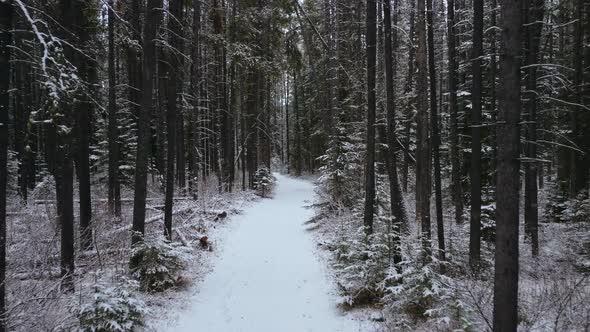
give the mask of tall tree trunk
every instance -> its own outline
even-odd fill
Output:
[[[367,50],[367,144],[365,176],[365,193],[364,216],[364,223],[366,234],[372,234],[373,230],[374,207],[375,199],[375,132],[376,110],[376,94],[375,90],[376,80],[376,33],[377,29],[376,6],[376,0],[367,0],[366,22],[367,26],[366,44]]]
[[[518,322],[518,313],[517,306],[518,298],[519,250],[519,175],[520,128],[519,126],[521,109],[520,83],[521,35],[522,28],[521,19],[522,4],[521,0],[500,0],[501,15],[502,43],[500,54],[500,78],[501,84],[498,96],[499,108],[497,128],[498,155],[497,174],[497,194],[496,243],[495,261],[493,327],[496,332],[508,332],[517,330]]]
[[[74,238],[73,183],[73,168],[71,150],[70,137],[65,137],[64,133],[57,133],[56,163],[55,174],[57,206],[59,220],[61,227],[61,269],[62,287],[67,291],[74,292],[74,282],[73,280],[75,267],[74,256]]]
[[[299,177],[302,173],[302,166],[304,161],[302,153],[302,147],[301,140],[302,132],[300,115],[299,108],[299,102],[298,89],[299,85],[298,76],[298,70],[296,69],[293,75],[293,97],[294,101],[293,106],[295,114],[295,148],[296,152],[295,175]]]
[[[540,46],[540,42],[543,18],[543,12],[544,0],[529,0],[525,2],[525,14],[524,16],[526,24],[525,31],[525,58],[527,78],[525,83],[526,89],[526,97],[525,110],[527,119],[526,132],[527,144],[525,145],[527,160],[525,164],[525,193],[524,204],[525,234],[530,237],[533,257],[538,255],[538,202],[537,171],[538,164],[536,160],[537,156],[537,89],[536,85],[538,54]]]
[[[191,50],[191,75],[190,84],[192,96],[191,104],[193,109],[191,114],[190,129],[192,139],[189,143],[189,162],[193,164],[189,168],[189,190],[195,199],[198,197],[198,178],[199,166],[202,162],[202,155],[200,145],[201,133],[199,120],[201,119],[201,94],[202,86],[201,79],[202,79],[200,46],[201,20],[201,1],[193,1],[193,20]]]
[[[54,133],[55,141],[54,149],[55,161],[54,174],[56,185],[57,211],[61,228],[61,270],[62,286],[64,290],[70,292],[74,292],[74,271],[75,267],[74,256],[74,244],[73,171],[74,167],[72,160],[76,157],[73,152],[73,145],[74,133],[71,129],[75,127],[76,116],[73,111],[79,107],[71,100],[61,100],[58,107],[51,105],[52,124],[51,129]],[[72,34],[76,33],[81,23],[81,18],[84,14],[84,4],[69,0],[61,0],[59,4],[63,28],[62,37],[73,45]],[[83,66],[80,66],[80,56],[77,50],[67,46],[64,50],[64,55],[72,64],[77,65],[79,77],[83,77],[85,72]]]
[[[21,199],[26,205],[28,196],[28,175],[27,173],[29,161],[29,152],[27,148],[28,122],[30,115],[30,110],[33,106],[27,95],[27,91],[31,80],[27,78],[30,70],[30,65],[23,61],[19,61],[14,64],[12,71],[13,73],[13,89],[15,89],[13,105],[14,149],[17,154],[18,164],[18,191]],[[27,31],[23,20],[16,20],[14,30],[15,28],[13,45],[22,52],[29,52],[32,50],[26,45]]]
[[[497,60],[496,33],[496,29],[492,29],[489,34],[490,42],[490,71],[489,75],[490,85],[490,103],[491,121],[494,125],[497,121],[497,99],[496,82],[498,70]],[[491,163],[491,169],[496,170],[496,165],[497,147],[495,131],[490,132],[492,150]],[[491,3],[492,10],[490,22],[492,27],[496,27],[497,18],[497,0],[492,0]],[[494,188],[494,192],[496,192],[495,188],[496,184],[496,172],[494,171],[492,175],[492,185]]]
[[[289,85],[289,75],[287,71],[285,82],[285,91],[284,95],[285,101],[285,130],[286,136],[285,140],[286,146],[286,158],[287,174],[291,174],[290,155],[290,129],[289,118],[290,120],[289,103],[290,94]]]
[[[183,1],[172,1],[170,4],[170,12],[171,18],[168,23],[170,31],[170,45],[173,51],[166,51],[168,68],[167,93],[167,138],[168,142],[167,147],[166,187],[165,198],[164,219],[165,229],[164,234],[168,240],[172,241],[172,216],[175,176],[176,140],[178,135],[177,126],[177,113],[178,97],[182,90],[182,81],[179,80],[180,72],[183,67],[182,55],[175,53],[182,51],[183,47],[182,39],[183,35],[182,25],[183,21]]]
[[[578,146],[583,147],[587,145],[586,136],[586,124],[584,120],[586,110],[583,110],[580,105],[582,105],[584,71],[583,57],[584,39],[584,0],[574,0],[573,3],[575,13],[574,30],[573,61],[574,72],[572,101],[574,105],[571,111],[571,130],[573,138],[573,142]],[[580,152],[570,149],[569,155],[570,161],[570,183],[569,194],[571,198],[576,197],[580,191],[588,187],[589,166],[588,161]]]
[[[116,47],[115,42],[115,29],[117,17],[114,11],[114,0],[109,0],[108,23],[108,40],[109,44],[108,53],[108,75],[109,87],[108,96],[109,100],[108,109],[108,153],[109,157],[108,170],[108,200],[109,212],[120,218],[121,216],[120,184],[119,179],[119,158],[118,129],[117,116],[116,83],[115,52]]]
[[[79,93],[74,104],[74,112],[77,116],[75,129],[77,133],[76,152],[76,169],[79,187],[80,229],[80,245],[83,250],[89,250],[92,245],[92,238],[91,221],[92,215],[91,194],[90,171],[90,136],[92,131],[91,124],[91,119],[94,105],[87,95],[93,91],[97,82],[97,78],[95,66],[95,62],[82,54],[76,54],[74,57],[75,64],[78,69],[79,75],[87,84],[88,93]],[[76,32],[78,47],[83,50],[89,50],[92,42],[92,37],[90,33],[95,30],[91,25],[96,13],[90,4],[80,4],[79,21],[74,28]]]
[[[8,132],[9,110],[10,101],[9,90],[11,63],[10,65],[11,54],[13,15],[13,6],[12,1],[0,2],[0,332],[7,332],[6,289],[6,217],[7,193],[7,186]]]
[[[141,46],[143,45],[141,33],[140,16],[142,12],[141,0],[132,0],[128,8],[126,8],[125,19],[129,22],[131,29],[131,38],[133,43],[126,48],[127,66],[127,77],[128,83],[127,94],[132,114],[134,118],[139,118],[141,111],[141,93],[142,89],[141,72],[141,66],[142,62],[141,53]]]
[[[417,98],[418,102],[417,119],[417,147],[416,152],[417,156],[416,175],[416,219],[421,225],[423,249],[425,257],[431,256],[431,230],[430,207],[430,198],[431,188],[430,179],[431,175],[430,158],[431,153],[429,141],[428,92],[428,79],[427,44],[425,10],[425,0],[417,0],[417,9],[418,17],[416,26],[418,49],[417,47],[416,57],[418,70],[417,83]]]
[[[409,26],[410,24],[409,39],[410,43],[409,47],[408,64],[408,74],[405,89],[405,93],[408,99],[407,109],[405,111],[405,123],[403,136],[404,138],[404,159],[402,167],[402,188],[403,192],[407,192],[408,188],[409,168],[411,156],[410,152],[411,136],[410,138],[414,106],[415,99],[410,95],[412,95],[414,80],[415,47],[414,40],[415,31],[414,16],[415,0],[409,0],[411,6],[410,11]]]
[[[388,154],[386,157],[386,163],[388,172],[390,189],[390,207],[392,215],[392,230],[394,234],[393,253],[393,261],[396,266],[402,261],[400,242],[400,234],[402,227],[407,221],[407,217],[397,173],[397,163],[395,149],[398,145],[396,144],[395,99],[395,88],[394,86],[396,61],[394,58],[394,50],[397,50],[397,32],[392,32],[391,4],[389,0],[383,0],[384,26],[384,42],[385,74],[387,108],[387,134]],[[397,24],[397,16],[395,13],[394,24]]]
[[[445,260],[445,242],[442,197],[441,172],[440,159],[440,135],[439,133],[436,84],[436,70],[435,55],[433,7],[432,0],[427,0],[427,15],[428,37],[428,58],[429,68],[430,98],[432,142],[432,150],[434,173],[435,198],[437,225],[438,253],[441,260]]]
[[[471,140],[472,146],[472,150],[470,170],[471,198],[470,231],[469,254],[469,262],[472,267],[476,267],[479,263],[480,259],[481,231],[481,127],[482,105],[482,82],[481,59],[483,55],[483,0],[473,0],[474,12],[474,23],[472,63],[473,83],[471,95],[472,95],[472,135]]]
[[[150,139],[150,117],[152,109],[153,77],[153,70],[156,65],[156,40],[157,31],[161,22],[161,16],[162,0],[148,0],[146,11],[146,16],[144,28],[143,49],[142,84],[141,110],[138,116],[138,139],[136,159],[134,207],[133,212],[132,243],[136,243],[142,241],[145,230],[145,217],[146,207],[147,185],[148,166]]]
[[[217,110],[219,113],[219,124],[220,134],[219,132],[221,154],[220,158],[221,162],[220,173],[224,191],[231,191],[231,174],[233,167],[233,158],[232,154],[233,150],[232,144],[233,134],[233,123],[231,115],[228,108],[226,55],[225,44],[225,9],[222,1],[215,0],[213,3],[214,14],[213,19],[213,25],[214,33],[219,39],[215,47],[216,74]]]
[[[459,155],[458,122],[457,77],[457,70],[456,35],[455,26],[456,22],[455,17],[455,4],[454,0],[448,0],[447,5],[447,16],[448,37],[447,41],[448,47],[448,79],[449,101],[450,127],[450,145],[451,149],[450,153],[452,180],[452,193],[455,209],[455,222],[459,224],[463,222],[463,196],[461,182],[461,175]]]

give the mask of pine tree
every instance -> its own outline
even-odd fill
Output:
[[[518,312],[517,308],[518,296],[519,250],[518,246],[519,232],[519,212],[520,126],[521,100],[520,89],[521,83],[520,76],[521,40],[522,24],[521,15],[522,5],[521,1],[508,1],[502,0],[500,4],[502,21],[501,25],[502,33],[502,42],[500,62],[500,79],[502,83],[498,96],[499,108],[497,128],[498,159],[497,164],[497,203],[495,269],[494,284],[494,308],[493,323],[494,331],[516,331],[518,324]]]

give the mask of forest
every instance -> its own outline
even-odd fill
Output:
[[[221,332],[322,331],[589,331],[590,319],[590,0],[0,0],[0,331],[198,331]]]

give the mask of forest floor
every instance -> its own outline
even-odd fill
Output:
[[[181,332],[204,328],[210,332],[234,332],[243,331],[261,332],[287,331],[299,332],[310,331],[333,332],[372,331],[371,322],[354,313],[343,314],[337,307],[337,292],[325,264],[321,261],[314,238],[306,229],[305,222],[314,216],[314,210],[308,207],[313,203],[315,186],[310,182],[276,174],[277,182],[273,199],[266,199],[247,207],[241,215],[235,216],[220,245],[216,250],[218,257],[214,258],[212,271],[188,290],[187,300],[174,310],[174,314],[157,323],[155,329]]]

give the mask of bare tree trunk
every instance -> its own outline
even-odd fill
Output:
[[[287,174],[291,174],[290,155],[290,129],[289,118],[290,120],[289,103],[290,92],[289,81],[289,75],[287,71],[285,82],[285,89],[284,93],[285,103],[285,132],[286,136],[285,140],[286,146],[286,158]]]
[[[387,143],[388,147],[387,151],[386,162],[388,172],[390,189],[390,207],[392,215],[392,230],[394,234],[393,243],[393,261],[396,266],[402,261],[400,242],[400,234],[402,227],[407,221],[407,217],[397,173],[397,165],[395,149],[398,146],[396,142],[395,103],[394,86],[396,61],[393,56],[394,49],[397,50],[397,32],[392,32],[391,4],[389,0],[383,0],[384,24],[384,31],[385,33],[384,40],[385,75],[387,107]],[[394,24],[397,24],[397,15],[394,13]]]
[[[452,178],[452,187],[453,199],[455,207],[455,222],[459,224],[463,222],[463,196],[461,182],[461,175],[459,155],[458,122],[457,80],[456,43],[456,37],[455,26],[456,22],[454,13],[455,5],[454,0],[448,0],[447,6],[448,46],[448,76],[450,127],[450,143],[451,149],[450,154]]]
[[[473,78],[472,95],[472,135],[471,139],[472,147],[471,163],[470,167],[471,199],[470,231],[469,254],[469,262],[472,267],[476,267],[479,263],[480,259],[481,231],[481,126],[482,104],[482,83],[481,58],[483,55],[483,0],[474,0],[474,21],[473,44],[472,67]]]
[[[7,175],[8,171],[7,167],[8,151],[8,128],[10,99],[9,92],[10,86],[11,52],[13,21],[13,6],[12,1],[0,2],[0,332],[7,332],[6,289],[6,216],[7,194]]]
[[[496,82],[498,70],[497,64],[496,29],[492,29],[489,34],[490,42],[490,71],[489,75],[490,83],[490,103],[491,121],[494,125],[497,120],[497,103]],[[495,191],[496,181],[496,167],[497,147],[495,131],[490,132],[492,151],[491,168],[493,170],[492,179],[492,184]],[[497,0],[492,0],[491,2],[492,10],[490,23],[492,27],[496,26],[497,18],[496,20],[497,12]]]
[[[118,129],[117,116],[116,83],[115,52],[115,28],[117,18],[114,11],[114,0],[109,0],[108,23],[108,39],[109,43],[108,54],[108,77],[109,85],[108,96],[109,100],[108,109],[108,153],[109,157],[108,170],[108,198],[109,212],[120,218],[121,214],[120,188],[119,177],[119,158]]]
[[[502,36],[500,64],[500,80],[502,84],[498,93],[499,109],[497,128],[498,155],[497,176],[497,205],[494,292],[494,312],[493,317],[494,331],[499,332],[517,331],[518,321],[518,313],[517,306],[518,298],[519,250],[519,207],[520,129],[519,124],[521,111],[520,86],[521,33],[522,29],[521,18],[522,4],[521,0],[501,0],[500,4],[502,21]]]
[[[574,143],[581,147],[585,147],[587,145],[585,113],[588,112],[577,105],[582,105],[584,89],[584,66],[583,62],[584,34],[584,0],[577,0],[573,3],[575,14],[573,56],[573,65],[574,69],[573,86],[574,91],[572,101],[574,105],[571,111],[571,130]],[[570,161],[569,169],[570,183],[569,194],[572,198],[577,196],[580,191],[588,187],[589,165],[590,159],[577,151],[570,149],[569,155]]]
[[[527,160],[525,164],[525,195],[524,202],[525,234],[530,237],[533,257],[538,255],[538,199],[537,172],[538,162],[536,161],[537,155],[537,87],[536,88],[538,55],[542,28],[544,0],[530,0],[525,2],[525,14],[524,16],[526,24],[525,33],[525,55],[527,78],[525,83],[526,87],[526,104],[525,102],[527,120],[526,129],[527,144],[525,145]]]
[[[428,53],[430,93],[430,98],[432,141],[432,151],[434,171],[435,202],[436,208],[437,227],[438,253],[441,260],[445,260],[445,242],[442,197],[441,172],[440,159],[440,143],[439,124],[437,104],[436,79],[436,70],[435,55],[433,7],[432,0],[427,0],[427,15],[428,37]]]
[[[364,216],[364,223],[366,234],[372,234],[373,230],[374,207],[375,199],[375,129],[376,107],[376,94],[375,90],[376,80],[376,31],[377,27],[376,8],[376,0],[367,0],[367,12],[366,16],[367,28],[367,36],[366,38],[367,48],[367,108],[368,112],[367,117],[367,144],[365,176],[365,193]]]
[[[418,70],[417,83],[417,96],[418,104],[417,117],[416,182],[416,220],[421,224],[423,251],[427,260],[431,253],[431,230],[430,207],[430,200],[431,186],[430,182],[431,172],[431,152],[429,139],[428,92],[428,81],[427,44],[425,10],[425,0],[418,0],[417,5],[417,9],[418,17],[416,26],[418,49],[417,47],[416,57]]]
[[[200,42],[201,40],[201,1],[193,1],[193,20],[191,48],[191,73],[190,84],[192,96],[191,105],[192,103],[192,110],[190,124],[190,137],[192,138],[188,145],[189,153],[189,190],[195,199],[198,197],[198,191],[199,165],[203,159],[201,153],[200,142],[201,136],[199,127],[203,125],[198,122],[201,118],[201,97],[202,83],[200,82],[202,78]]]
[[[142,78],[142,89],[141,110],[138,116],[138,140],[136,160],[134,208],[133,212],[132,243],[136,243],[142,241],[145,230],[145,217],[146,207],[147,185],[148,166],[150,139],[150,118],[152,107],[153,83],[153,70],[156,65],[156,35],[162,18],[161,14],[162,0],[148,0],[144,30]]]
[[[410,27],[409,36],[410,44],[409,48],[407,81],[405,87],[405,93],[408,97],[408,103],[407,108],[405,111],[405,123],[403,137],[404,135],[404,159],[402,167],[402,188],[403,192],[407,192],[408,189],[410,157],[410,145],[411,141],[410,137],[411,131],[411,127],[413,120],[413,112],[414,98],[409,97],[412,93],[414,81],[414,76],[415,46],[413,42],[415,33],[414,15],[415,1],[413,0],[409,0],[411,8],[409,22]]]
[[[164,234],[169,240],[172,240],[172,216],[175,176],[176,143],[178,134],[177,127],[177,109],[179,95],[182,91],[182,81],[179,80],[180,72],[183,67],[182,55],[175,53],[183,50],[183,44],[182,40],[183,36],[182,23],[184,22],[183,15],[183,1],[172,1],[170,4],[170,13],[172,17],[169,21],[170,37],[170,45],[173,51],[166,51],[168,70],[168,74],[167,87],[161,87],[167,89],[167,138],[168,142],[166,176],[166,184],[164,218],[165,229]]]

